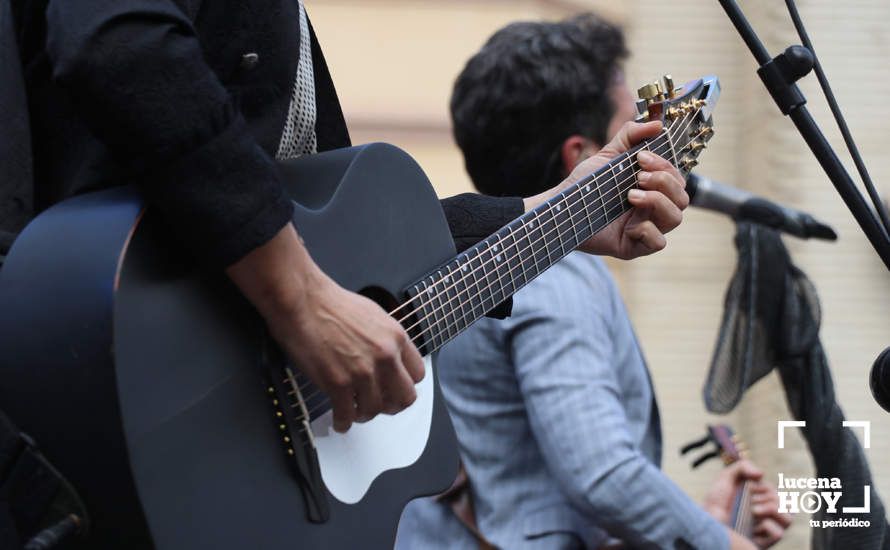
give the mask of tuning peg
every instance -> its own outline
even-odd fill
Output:
[[[681,168],[686,171],[689,171],[700,163],[694,158],[690,156],[686,156],[681,160],[680,165]]]
[[[714,132],[713,128],[704,124],[701,124],[696,127],[692,128],[689,132],[689,137],[695,139],[699,138],[703,141],[708,141],[712,137]]]
[[[657,91],[657,99],[658,101],[662,101],[665,99],[665,95],[663,91],[661,83],[657,80],[656,79],[653,83],[654,86]]]
[[[661,92],[660,87],[656,84],[647,84],[642,87],[638,89],[638,95],[641,100],[645,100],[647,104],[656,101],[658,97]]]
[[[707,147],[706,143],[701,141],[692,141],[687,147],[690,152],[696,154],[703,149]]]
[[[674,98],[675,94],[675,87],[673,79],[670,74],[663,75],[664,86],[665,92],[668,98]]]

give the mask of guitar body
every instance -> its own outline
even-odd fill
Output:
[[[268,392],[268,364],[280,356],[266,334],[262,321],[221,274],[199,269],[152,210],[145,210],[133,189],[118,188],[68,200],[44,212],[20,236],[0,273],[0,404],[79,490],[91,515],[91,534],[84,548],[373,548],[391,548],[402,507],[412,498],[445,490],[457,474],[457,446],[434,373],[433,357],[427,357],[427,377],[418,386],[418,401],[403,413],[356,426],[344,436],[331,432],[329,412],[312,421],[329,514],[326,522],[312,523],[282,437],[285,432]],[[281,166],[288,192],[297,204],[294,222],[316,263],[342,287],[374,296],[400,296],[407,285],[455,255],[454,245],[434,191],[416,163],[393,146],[374,144],[298,159]]]

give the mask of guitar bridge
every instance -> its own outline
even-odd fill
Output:
[[[313,434],[311,430],[309,412],[300,387],[290,366],[285,365],[282,358],[280,363],[268,365],[269,381],[266,390],[272,404],[274,418],[289,462],[294,472],[306,505],[307,518],[314,523],[325,523],[330,516],[325,485],[322,479]]]

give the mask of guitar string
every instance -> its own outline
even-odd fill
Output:
[[[624,200],[623,195],[624,191],[629,190],[633,185],[624,188],[616,197],[609,200],[610,206],[603,216],[598,216],[595,221],[599,221],[604,217],[608,218],[609,215],[622,205]],[[461,297],[461,295],[471,293],[471,291],[475,293],[489,289],[498,281],[493,282],[495,283],[490,283],[484,287],[475,289],[468,287],[453,297],[447,298],[446,302],[441,304],[434,312],[443,308]],[[562,226],[567,224],[574,225],[574,219],[569,219],[560,222],[548,231],[541,237],[545,237],[557,230]],[[431,339],[440,336],[458,323],[456,314],[453,322],[449,322],[444,328],[434,335]],[[635,172],[617,184],[617,188],[629,181],[633,180],[640,170],[635,170]],[[556,238],[545,242],[545,247],[555,242],[561,241],[562,236],[567,232],[559,232]],[[412,338],[412,342],[418,339],[434,327],[433,324],[425,330]],[[312,382],[307,380],[305,384],[298,384],[299,388],[301,392],[307,388]],[[310,399],[319,393],[320,390],[316,389],[316,391],[303,399]],[[505,251],[515,247],[522,243],[516,242],[512,245],[510,245],[504,249]],[[511,269],[505,274],[511,274],[518,267],[523,267],[521,263]],[[520,254],[532,246],[531,243],[523,249],[519,251]],[[477,305],[472,305],[471,313],[476,313]],[[518,253],[507,260],[509,261],[516,258],[520,255]],[[653,152],[660,152],[659,149],[667,144],[663,144]],[[570,207],[582,201],[578,200],[568,206]],[[688,128],[688,123],[684,128],[680,130],[681,132]],[[464,305],[471,302],[465,301],[459,305]],[[302,372],[298,371],[298,374],[302,376]],[[589,213],[587,216],[589,221],[590,216]],[[491,263],[493,259],[485,263]],[[478,306],[484,307],[483,303]],[[586,207],[584,211],[589,211]],[[323,403],[318,405],[323,407]],[[466,319],[465,314],[462,318]]]
[[[744,535],[749,526],[749,515],[748,510],[750,502],[749,482],[745,481],[739,491],[738,504],[732,524],[734,530],[739,533]]]
[[[679,128],[672,135],[669,130],[644,145],[649,146],[654,143],[667,136],[675,138],[687,130],[694,120],[700,109],[697,110],[685,116],[684,118],[689,118],[689,120],[679,124]],[[446,297],[446,301],[440,305],[437,309],[431,312],[423,318],[424,320],[430,317],[430,316],[461,297],[462,294],[466,294],[472,291],[478,292],[484,290],[490,289],[497,281],[495,283],[491,283],[486,286],[487,287],[474,289],[467,287],[456,295],[450,298]],[[634,185],[631,185],[622,190],[617,196],[609,200],[610,207],[605,211],[603,216],[598,216],[594,221],[599,222],[603,217],[608,218],[609,214],[622,205],[625,200],[623,194],[627,190]],[[570,218],[558,223],[546,233],[542,235],[542,239],[558,229],[567,223],[569,223],[574,227],[574,220],[570,212]],[[450,322],[440,331],[430,339],[440,336],[443,333],[451,330],[452,326],[457,324],[457,316],[453,316],[455,322]],[[652,152],[659,154],[663,153],[662,149],[666,146],[669,150],[672,145],[672,142],[659,143]],[[568,198],[572,197],[582,191],[585,187],[589,187],[589,183],[585,186],[580,186],[571,193],[563,197],[561,202],[565,202]],[[617,184],[615,188],[619,187],[636,176],[641,171],[634,169],[633,173]],[[560,232],[555,239],[552,239],[544,243],[545,248],[556,241],[560,241],[565,232]],[[412,343],[434,327],[432,324],[429,328],[418,334],[412,339]],[[476,268],[475,267],[474,272],[480,270],[483,266],[495,261],[493,257]],[[505,248],[503,252],[519,246],[520,242],[514,240],[514,243]],[[583,195],[568,206],[569,208],[583,201],[585,195]],[[319,393],[321,391],[316,388],[316,391],[303,399],[310,399]],[[301,392],[307,388],[310,384],[297,384]],[[512,275],[512,272],[518,267],[523,267],[521,261],[518,266],[510,269],[507,273]],[[520,254],[526,250],[530,249],[532,245],[531,243],[523,249],[519,251]],[[310,414],[325,404],[320,402],[317,407],[314,407]],[[606,181],[599,185],[596,189],[600,189],[610,182]],[[475,314],[477,306],[474,304],[471,310],[471,314]],[[515,254],[510,258],[506,260],[508,262],[513,259],[517,258],[519,254]],[[304,378],[303,374],[300,370],[296,373],[300,378]],[[590,211],[585,204],[584,209],[585,213]],[[694,136],[698,137],[704,133],[704,131]],[[426,304],[431,303],[435,298],[429,300]],[[465,301],[460,304],[464,305],[470,302]],[[588,213],[586,217],[590,220],[590,214]],[[590,191],[583,191],[586,193],[590,194]],[[411,302],[406,302],[402,307]],[[484,304],[478,304],[483,307],[484,307]],[[465,314],[462,318],[466,319]],[[440,291],[439,298],[442,295]],[[622,173],[627,170],[625,168]],[[592,181],[596,181],[595,177]],[[451,285],[450,289],[455,285]],[[400,308],[396,308],[395,312]],[[407,316],[401,320],[405,320]],[[442,290],[447,291],[447,288]],[[412,327],[417,325],[417,322]],[[614,201],[616,197],[618,200]],[[312,382],[307,380],[306,382]]]
[[[634,184],[625,187],[618,196],[618,200],[612,199],[609,202],[610,206],[606,212],[606,216],[599,216],[596,221],[608,216],[612,212],[613,212],[623,204],[623,192],[629,190]],[[450,332],[450,329],[456,324],[457,320],[456,315],[453,322],[449,322],[446,326],[431,338],[436,338],[446,332]],[[627,177],[618,184],[618,187],[632,180],[635,180],[635,176],[642,170],[635,170],[634,173]],[[322,401],[308,411],[310,416],[328,404]],[[304,397],[304,401],[311,399],[321,393],[320,389],[316,387],[312,393]],[[568,232],[568,231],[558,233],[556,238],[545,241],[548,245],[561,240],[562,235]],[[476,309],[480,306],[484,308],[484,304],[473,304],[468,301],[464,301],[461,305],[469,303],[472,305],[471,312],[475,313]],[[571,220],[560,222],[560,223],[548,231],[545,235],[546,236]],[[311,381],[306,380],[307,384],[298,384],[299,388],[301,392],[311,385]],[[448,300],[452,302],[467,291],[472,289],[468,288]],[[495,283],[490,283],[485,287],[476,289],[477,292],[491,288]],[[430,328],[416,335],[412,342],[426,333]],[[510,269],[507,273],[512,273],[517,267],[521,267],[521,264]],[[521,254],[531,246],[528,246],[518,252]],[[518,253],[510,259],[518,257]]]
[[[750,511],[751,494],[750,489],[749,482],[745,481],[741,489],[742,496],[738,513],[738,525],[736,531],[743,535],[747,536],[752,525],[753,517]]]
[[[661,144],[656,148],[660,149],[664,145],[668,145],[672,146],[677,137],[686,131],[699,113],[701,109],[699,108],[683,117],[690,119],[688,121],[675,123],[675,126],[681,126],[678,130],[672,134],[670,129],[666,129],[657,138],[653,138],[650,142],[645,143],[646,146],[666,136],[670,140],[665,144]],[[605,175],[605,172],[599,176],[593,176],[591,180],[587,182],[587,186],[591,183],[597,183],[593,190],[600,191],[610,182],[606,181],[601,183],[597,181],[598,178]],[[431,302],[435,298],[431,298],[403,316],[399,321],[402,321],[414,314]],[[580,184],[583,179],[577,183],[572,185],[577,187],[570,193],[564,196],[562,200],[563,201],[574,196],[574,195],[582,192],[582,187]],[[388,313],[392,316],[405,307],[413,303],[413,300],[409,300]],[[482,268],[484,264],[475,268],[474,272]],[[607,164],[611,165],[618,157],[612,160]],[[629,155],[625,160],[630,159]],[[583,191],[589,194],[590,191]],[[446,287],[444,291],[449,290]],[[486,264],[491,262],[490,259]]]

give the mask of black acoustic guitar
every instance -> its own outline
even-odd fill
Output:
[[[0,403],[76,486],[90,510],[92,530],[86,548],[240,549],[279,548],[391,548],[400,512],[409,499],[446,489],[458,468],[455,438],[434,374],[435,351],[582,242],[630,209],[626,194],[636,183],[636,151],[649,148],[688,172],[712,132],[711,113],[720,91],[717,79],[709,76],[676,90],[647,85],[640,118],[664,120],[663,131],[457,257],[436,193],[410,156],[390,145],[373,144],[298,159],[281,166],[297,211],[293,221],[316,263],[340,285],[375,299],[403,324],[426,359],[427,377],[417,386],[418,401],[402,413],[354,426],[344,435],[333,432],[330,402],[276,349],[259,317],[220,274],[201,271],[132,188],[123,187],[73,198],[45,211],[20,235],[0,274]]]

